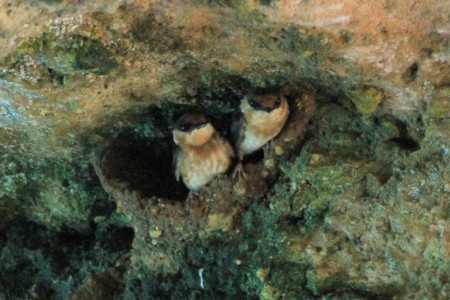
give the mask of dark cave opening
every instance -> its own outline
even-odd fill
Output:
[[[407,137],[397,137],[390,140],[393,142],[399,147],[404,150],[407,150],[412,152],[416,151],[420,149],[420,145],[418,142],[411,138]]]
[[[405,72],[403,73],[402,77],[405,82],[408,83],[415,82],[418,77],[420,68],[417,62],[414,62],[413,64],[409,66]]]
[[[263,160],[264,158],[264,152],[263,148],[261,148],[256,151],[250,154],[245,156],[242,162],[244,165],[248,163],[255,164],[256,164]]]
[[[60,228],[52,228],[34,222],[20,216],[5,224],[5,228],[0,228],[0,249],[6,247],[0,260],[0,291],[6,294],[8,299],[25,299],[29,289],[33,289],[41,299],[59,299],[61,294],[78,289],[93,271],[101,273],[121,259],[130,251],[134,237],[134,229],[115,224],[111,224],[107,226],[98,226],[94,224],[83,232],[64,225]],[[59,287],[55,282],[62,282],[67,290],[61,291]]]
[[[125,141],[121,140],[112,142],[102,153],[102,170],[108,180],[116,180],[126,184],[130,190],[139,192],[142,197],[162,197],[171,200],[184,201],[188,194],[188,190],[181,181],[176,180],[173,169],[173,157],[174,145],[170,137],[149,140],[141,139],[129,139]]]

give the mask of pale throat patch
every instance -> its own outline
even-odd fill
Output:
[[[241,152],[245,155],[251,153],[255,151],[264,145],[268,140],[269,139],[265,140],[261,139],[261,137],[257,136],[250,132],[246,132],[245,137],[240,147]]]
[[[247,124],[245,129],[244,138],[240,146],[240,151],[244,154],[248,154],[257,150],[263,146],[280,132],[287,120],[289,109],[286,101],[284,97],[280,107],[268,113],[263,111],[257,111],[250,107],[247,100],[243,102],[241,108],[247,120]]]

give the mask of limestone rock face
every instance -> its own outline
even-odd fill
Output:
[[[399,0],[361,3],[355,0],[293,1],[234,0],[62,1],[0,1],[0,299],[353,299],[449,299],[449,216],[450,182],[449,175],[450,88],[448,6],[444,1]],[[202,110],[209,114],[215,127],[228,139],[233,113],[239,109],[240,101],[250,88],[270,86],[280,88],[290,103],[290,116],[282,132],[261,150],[243,160],[245,177],[219,176],[194,195],[176,180],[172,169],[174,145],[171,134],[175,120],[186,112]]]

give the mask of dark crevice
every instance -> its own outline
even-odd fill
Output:
[[[3,241],[1,245],[9,248],[0,259],[0,286],[6,288],[2,291],[12,299],[24,299],[27,292],[31,287],[43,299],[53,299],[58,292],[56,282],[64,282],[71,291],[76,290],[85,280],[89,273],[89,267],[99,271],[105,270],[119,259],[126,253],[130,251],[135,232],[131,228],[112,225],[106,227],[94,225],[82,232],[66,226],[57,230],[49,228],[23,218],[19,218],[7,223],[8,232],[0,232]],[[16,261],[17,263],[11,264],[7,261]]]
[[[281,222],[282,222],[289,226],[292,226],[297,227],[297,226],[305,223],[305,217],[303,214],[300,216],[289,215],[284,217],[283,217],[278,221]]]
[[[404,150],[407,150],[412,152],[416,151],[420,149],[420,143],[412,138],[410,137],[410,133],[408,132],[408,128],[406,123],[392,116],[386,116],[386,120],[387,120],[395,124],[399,132],[399,133],[398,137],[393,138],[388,141],[394,142],[398,147],[399,147]]]
[[[419,66],[417,62],[415,62],[409,67],[408,68],[402,76],[403,80],[407,83],[411,83],[414,82],[418,78]]]
[[[405,150],[411,151],[412,152],[416,151],[420,149],[420,147],[419,143],[414,140],[414,139],[406,137],[397,137],[399,138],[394,138],[389,141],[392,141],[393,142],[402,149]]]
[[[173,200],[181,201],[186,199],[188,191],[182,182],[178,182],[175,177],[173,170],[173,156],[174,146],[171,138],[160,138],[151,140],[139,139],[129,139],[125,141],[118,140],[113,142],[105,150],[102,155],[102,169],[107,179],[113,179],[127,184],[130,190],[139,192],[142,197],[161,197]]]
[[[103,199],[97,199],[93,204],[91,209],[90,216],[91,219],[97,216],[109,216],[116,211],[117,204],[113,201],[106,201]]]
[[[248,163],[255,164],[256,164],[263,160],[264,158],[264,153],[263,148],[260,148],[260,149],[244,157],[243,162],[244,165]]]
[[[102,230],[97,231],[96,238],[99,242],[99,246],[109,252],[127,252],[130,250],[130,246],[134,238],[134,232],[133,228],[123,227],[110,226]]]
[[[6,237],[6,231],[5,231],[2,229],[0,229],[0,251],[1,253],[1,249],[5,246],[7,238]]]
[[[59,85],[64,85],[64,75],[60,74],[54,70],[50,68],[47,68],[48,71],[52,80]]]

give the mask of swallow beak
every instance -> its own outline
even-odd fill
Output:
[[[209,123],[204,123],[202,124],[201,124],[194,129],[199,129],[204,127]]]

